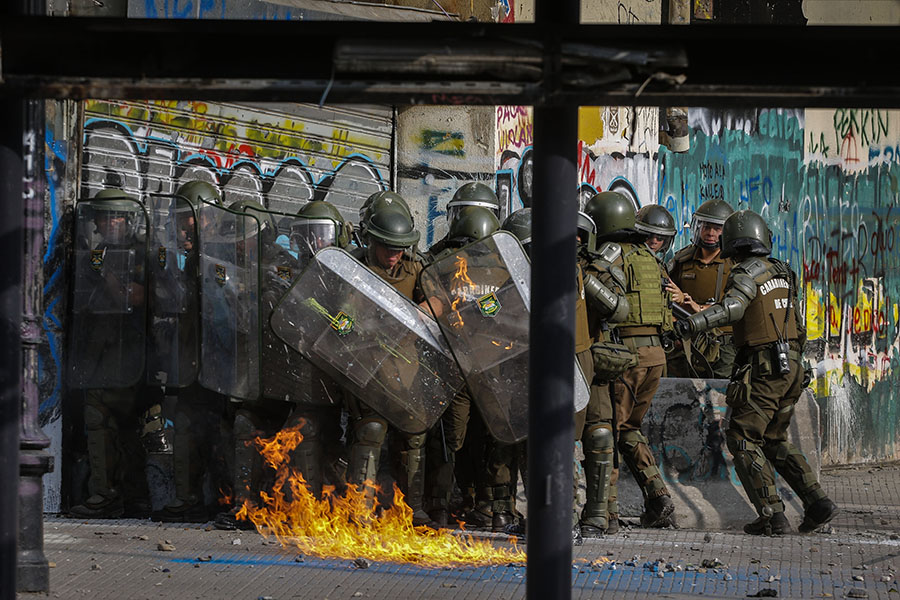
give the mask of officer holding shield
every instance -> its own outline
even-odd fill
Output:
[[[383,204],[370,211],[364,227],[366,248],[362,258],[362,263],[411,301],[422,304],[425,311],[429,311],[417,278],[423,266],[411,252],[421,236],[414,228],[411,215],[401,207]],[[348,395],[347,403],[352,434],[347,481],[359,486],[376,481],[379,466],[381,449],[388,431],[388,420],[364,403],[366,399]],[[398,484],[413,512],[413,523],[418,526],[432,521],[424,509],[425,433],[407,433],[397,430],[396,435],[399,452]],[[397,379],[407,380],[415,376],[416,365],[406,363],[398,359],[392,368]],[[374,488],[366,486],[366,494],[374,498]]]
[[[81,518],[147,517],[150,509],[145,471],[146,457],[139,438],[145,376],[147,219],[144,205],[118,188],[100,191],[93,199],[79,202],[76,206],[75,270],[69,352],[69,383],[72,388],[84,390],[84,420],[90,469],[89,496],[84,502],[71,508],[71,515]]]
[[[200,239],[204,232],[210,233],[211,212],[221,205],[220,195],[214,185],[201,181],[190,181],[181,185],[172,197],[156,199],[160,213],[174,213],[175,238],[155,249],[158,263],[163,263],[161,256],[167,256],[159,271],[169,277],[158,279],[153,287],[156,294],[150,310],[157,319],[171,323],[174,329],[171,340],[159,340],[158,370],[166,373],[165,387],[176,389],[173,455],[175,483],[175,498],[151,516],[152,520],[166,522],[205,522],[209,520],[209,511],[204,500],[203,483],[205,474],[210,474],[212,490],[230,487],[230,474],[226,476],[227,464],[214,468],[215,458],[226,454],[225,445],[230,443],[223,434],[226,400],[224,395],[202,387],[198,384],[200,343]]]
[[[470,486],[466,476],[471,472],[471,482],[475,484],[475,508],[460,517],[470,526],[491,526],[499,531],[511,521],[510,481],[514,471],[510,466],[513,461],[512,447],[487,439],[480,415],[472,402],[472,396],[467,387],[463,387],[453,398],[438,427],[429,432],[427,484],[429,513],[436,524],[442,526],[447,524],[450,499],[457,456],[465,444],[475,451],[466,454],[469,464],[462,467],[463,477],[457,476],[462,491],[466,492]],[[467,205],[456,211],[447,236],[428,251],[432,260],[440,260],[461,247],[490,235],[500,227],[493,210],[477,205]],[[497,288],[480,282],[478,289],[473,289],[468,293],[475,299]]]

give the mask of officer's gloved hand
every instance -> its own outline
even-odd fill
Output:
[[[802,383],[802,387],[805,388],[809,387],[813,379],[813,368],[808,362],[804,361],[803,363],[804,371]]]
[[[692,325],[690,320],[686,319],[680,319],[675,321],[673,326],[676,335],[682,339],[689,338],[692,334]]]

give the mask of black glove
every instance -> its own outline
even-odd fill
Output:
[[[813,369],[811,365],[804,360],[802,364],[804,368],[802,384],[802,388],[808,388],[813,380]]]
[[[692,326],[690,320],[686,319],[680,319],[674,322],[673,327],[676,335],[682,339],[689,338],[692,334]]]

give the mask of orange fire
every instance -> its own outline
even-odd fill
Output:
[[[281,431],[272,438],[255,440],[258,449],[267,465],[277,472],[272,495],[260,491],[261,507],[245,502],[235,517],[251,521],[263,537],[274,536],[284,547],[293,546],[305,554],[324,558],[365,559],[380,561],[403,562],[432,567],[525,563],[526,555],[516,544],[516,538],[509,538],[513,548],[496,548],[487,540],[476,540],[470,535],[457,535],[450,531],[412,526],[412,511],[403,500],[403,494],[395,487],[393,505],[381,512],[367,500],[363,487],[349,486],[345,496],[335,496],[332,489],[325,489],[321,500],[315,498],[308,488],[302,474],[290,466],[290,453],[302,441],[301,424]]]
[[[455,265],[457,269],[451,282],[451,292],[455,297],[451,304],[451,310],[455,313],[456,319],[451,323],[455,327],[462,327],[464,322],[457,307],[466,297],[466,287],[470,285],[473,289],[475,285],[468,275],[467,258],[457,255]]]

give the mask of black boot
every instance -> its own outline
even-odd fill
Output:
[[[74,517],[81,518],[104,519],[112,519],[122,517],[125,511],[123,501],[121,496],[106,497],[101,494],[95,494],[87,499],[84,503],[71,507],[69,514]]]
[[[647,501],[645,505],[645,511],[641,516],[641,522],[642,526],[652,528],[660,528],[675,525],[674,520],[674,504],[668,495],[661,495]]]
[[[743,529],[745,533],[752,535],[765,535],[769,536],[778,535],[783,535],[791,532],[791,528],[789,522],[783,512],[774,512],[770,518],[762,516],[752,522],[745,525]]]
[[[815,501],[806,508],[803,520],[798,529],[800,533],[810,533],[832,520],[834,516],[838,511],[837,507],[829,498],[825,497]]]

